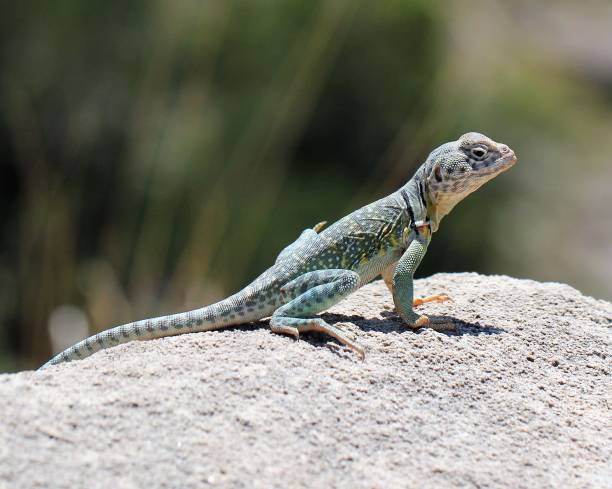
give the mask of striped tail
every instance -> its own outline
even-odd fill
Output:
[[[228,326],[258,320],[271,315],[277,305],[271,295],[275,297],[275,294],[268,294],[267,299],[263,290],[257,290],[252,285],[245,289],[215,304],[194,310],[176,314],[137,321],[112,328],[91,336],[58,354],[39,368],[44,369],[52,365],[88,357],[97,351],[135,340],[146,340],[187,333],[208,331],[222,328]]]

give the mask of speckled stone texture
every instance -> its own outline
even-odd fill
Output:
[[[324,336],[313,334],[300,341],[270,333],[263,324],[223,331],[183,335],[154,341],[132,343],[101,352],[85,360],[53,367],[43,371],[0,376],[2,415],[0,422],[0,488],[200,488],[204,487],[255,488],[391,488],[420,487],[595,488],[612,487],[612,386],[610,375],[612,304],[585,296],[567,285],[472,274],[441,274],[416,282],[418,296],[447,292],[454,302],[422,306],[424,313],[451,315],[461,323],[456,334],[406,330],[393,311],[390,295],[381,281],[364,287],[324,316],[330,322],[342,322],[368,349],[363,363],[351,351],[327,346]]]

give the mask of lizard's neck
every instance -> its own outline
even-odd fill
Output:
[[[407,183],[399,189],[398,193],[401,197],[403,206],[406,210],[410,218],[414,222],[425,221],[430,218],[427,196],[427,192],[423,182],[415,176]]]
[[[430,192],[426,192],[428,215],[431,221],[432,231],[436,231],[442,218],[451,212],[454,207],[470,192],[460,192],[437,194]]]
[[[432,232],[438,231],[440,221],[452,210],[456,203],[455,201],[445,200],[438,201],[429,189],[425,177],[419,170],[409,182],[400,189],[400,194],[404,193],[403,199],[407,207],[410,206],[416,221],[422,221],[429,220]]]
[[[439,224],[443,217],[447,215],[451,211],[455,204],[444,205],[446,204],[443,202],[436,202],[429,193],[426,198],[428,202],[427,208],[428,216],[430,220],[431,224],[432,232],[436,232],[439,228]]]

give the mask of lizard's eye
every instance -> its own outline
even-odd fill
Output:
[[[471,148],[471,153],[475,158],[480,159],[484,157],[487,153],[487,150],[483,147],[478,146],[480,147]]]

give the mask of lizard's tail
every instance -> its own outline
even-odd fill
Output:
[[[209,331],[232,325],[258,320],[270,315],[276,306],[271,294],[266,295],[264,290],[250,286],[245,289],[215,304],[194,310],[176,314],[137,321],[112,328],[89,337],[58,354],[42,366],[41,369],[61,363],[84,358],[100,350],[135,340],[145,340],[187,333]]]

